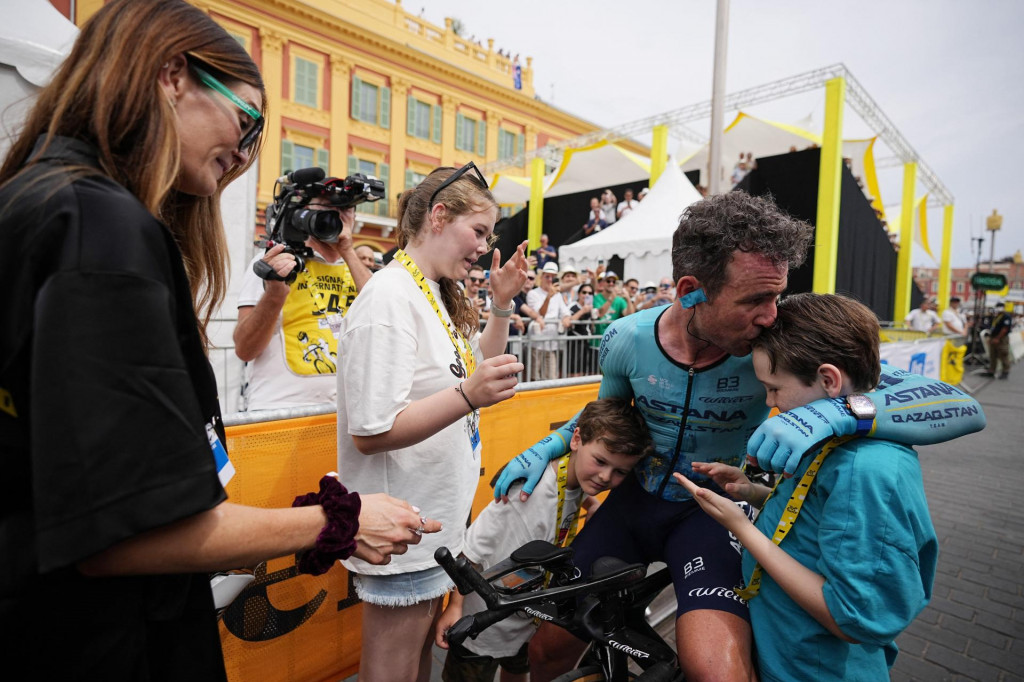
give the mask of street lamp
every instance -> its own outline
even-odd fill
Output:
[[[994,273],[994,255],[995,233],[1002,228],[1003,217],[994,209],[991,215],[986,218],[986,227],[988,231],[992,232],[990,256],[990,271]]]

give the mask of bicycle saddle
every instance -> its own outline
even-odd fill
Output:
[[[643,578],[646,573],[646,565],[642,563],[629,564],[615,557],[606,556],[598,558],[591,566],[590,581],[603,580],[629,576],[627,582]]]
[[[510,554],[510,558],[516,563],[538,565],[545,565],[571,558],[574,551],[571,547],[559,547],[549,542],[542,540],[534,540],[522,546]]]

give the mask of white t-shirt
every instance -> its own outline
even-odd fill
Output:
[[[572,314],[562,295],[556,291],[549,301],[546,313],[543,317],[544,321],[544,328],[541,332],[534,321],[530,323],[529,334],[532,338],[542,338],[549,337],[554,338],[565,331],[560,322],[563,318]],[[548,294],[538,286],[527,293],[526,304],[539,314]],[[554,351],[559,349],[557,342],[542,342],[534,344],[533,348],[540,350]]]
[[[338,404],[338,471],[346,488],[366,494],[383,492],[420,508],[424,516],[441,521],[444,530],[423,536],[419,545],[411,545],[407,554],[393,556],[390,563],[379,567],[353,558],[342,563],[354,573],[385,575],[411,572],[437,567],[432,553],[443,544],[455,555],[462,551],[465,527],[479,478],[479,450],[471,447],[471,435],[477,434],[478,411],[466,416],[423,441],[406,448],[365,456],[357,450],[350,435],[372,436],[390,431],[398,414],[412,402],[446,389],[451,390],[462,381],[449,367],[456,365],[456,350],[437,315],[409,273],[397,261],[374,274],[344,318],[339,343]],[[445,318],[449,322],[437,282],[427,281]],[[478,365],[482,360],[476,333],[471,341]]]
[[[307,259],[307,268],[290,286],[291,290],[276,323],[275,331],[266,348],[248,364],[248,376],[245,397],[248,410],[291,408],[323,404],[335,405],[336,399],[337,340],[331,325],[337,326],[354,299],[357,292],[347,264],[342,260],[329,264],[319,258]],[[264,294],[264,281],[255,274],[250,263],[243,278],[238,299],[238,308],[257,305]],[[253,259],[252,264],[262,258],[261,254]]]
[[[940,318],[933,310],[923,311],[918,307],[909,313],[905,319],[905,324],[912,329],[919,331],[927,332],[931,330],[934,325],[940,323]]]
[[[513,551],[533,540],[556,541],[556,528],[568,528],[568,524],[577,516],[583,498],[582,489],[566,490],[561,522],[556,527],[557,499],[557,476],[558,460],[548,466],[530,498],[524,504],[520,499],[517,485],[509,493],[509,503],[491,502],[480,514],[467,531],[463,552],[469,560],[482,566],[483,571],[508,558]],[[474,653],[496,657],[513,656],[535,631],[533,619],[519,612],[481,632],[475,640],[467,639],[462,645]],[[486,610],[486,605],[478,595],[471,593],[464,600],[463,616]]]
[[[944,326],[942,330],[948,334],[951,333],[961,335],[965,333],[966,325],[965,319],[961,316],[959,312],[948,306],[943,312],[941,318],[943,323],[948,323],[949,327]]]
[[[627,201],[623,201],[619,203],[617,208],[618,216],[620,219],[628,215],[631,211],[636,209],[639,202],[634,199]]]

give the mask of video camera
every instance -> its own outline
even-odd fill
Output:
[[[322,199],[321,206],[343,209],[367,202],[379,201],[385,197],[384,183],[378,179],[361,174],[353,174],[344,179],[326,178],[324,170],[316,166],[293,171],[279,178],[275,184],[274,202],[266,209],[266,234],[269,242],[286,244],[285,252],[295,255],[297,265],[287,277],[281,277],[263,260],[254,263],[254,272],[263,279],[291,282],[305,267],[304,259],[313,256],[313,252],[306,244],[307,237],[313,237],[325,243],[336,243],[343,228],[338,211],[309,207],[313,199]]]

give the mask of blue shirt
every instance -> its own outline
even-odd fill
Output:
[[[850,644],[835,637],[790,598],[766,572],[762,574],[760,594],[748,601],[762,680],[871,681],[890,679],[888,671],[896,656],[895,638],[917,615],[930,600],[938,553],[936,536],[929,514],[917,455],[913,450],[891,442],[860,438],[836,448],[825,458],[794,524],[779,547],[809,569],[824,576],[823,595],[838,628],[861,644]],[[763,508],[754,525],[771,538],[796,485],[814,457],[809,452],[793,478],[784,480]],[[743,576],[748,581],[756,561],[745,551],[742,558]]]

